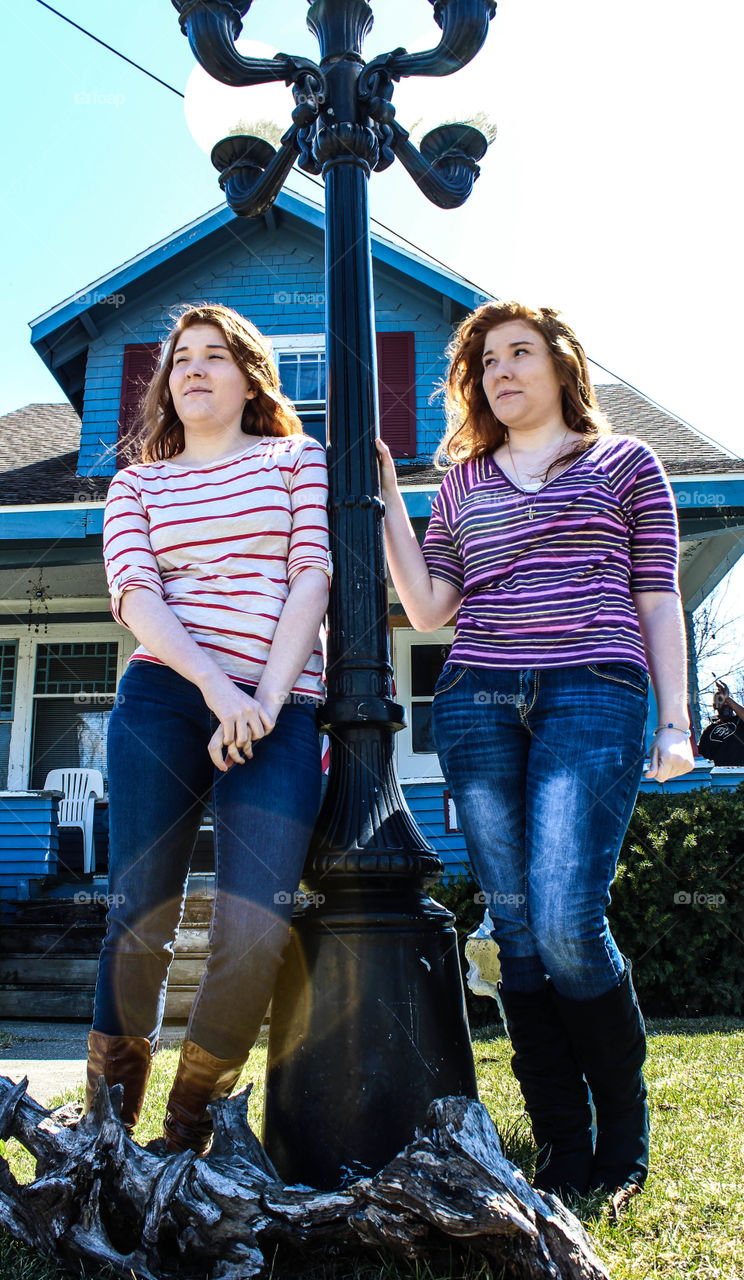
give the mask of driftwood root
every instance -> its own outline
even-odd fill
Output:
[[[453,1243],[468,1247],[500,1263],[515,1280],[609,1280],[580,1223],[557,1198],[537,1192],[502,1152],[498,1134],[483,1104],[453,1096],[434,1101],[412,1142],[375,1176],[361,1180],[341,1192],[327,1192],[283,1183],[246,1122],[248,1090],[210,1106],[216,1136],[207,1155],[162,1155],[140,1146],[128,1137],[119,1119],[121,1088],[100,1083],[91,1111],[74,1124],[69,1108],[55,1116],[26,1095],[27,1079],[18,1084],[0,1076],[0,1138],[14,1137],[37,1159],[35,1182],[18,1185],[5,1160],[0,1157],[0,1221],[13,1236],[39,1251],[73,1263],[80,1259],[109,1265],[126,1280],[169,1280],[173,1277],[243,1280],[261,1276],[276,1243],[302,1248],[333,1244],[335,1249],[386,1248],[410,1258]]]

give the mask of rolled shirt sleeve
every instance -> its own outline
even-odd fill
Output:
[[[135,476],[124,471],[115,475],[109,488],[104,511],[103,538],[104,563],[111,601],[111,613],[119,624],[126,626],[120,612],[121,599],[126,591],[133,588],[144,588],[155,592],[161,599],[165,598],[163,583],[149,537],[149,522],[143,506]]]

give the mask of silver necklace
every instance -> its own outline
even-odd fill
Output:
[[[529,521],[534,518],[534,507],[537,496],[547,482],[547,479],[540,482],[536,490],[532,491],[526,490],[521,480],[515,464],[510,445],[509,436],[507,432],[506,437],[506,442],[511,464],[516,478],[518,487],[523,495],[527,504],[527,513]],[[558,457],[565,442],[568,432],[567,427],[555,453],[549,463],[546,472],[552,464]],[[532,497],[527,497],[531,491]]]

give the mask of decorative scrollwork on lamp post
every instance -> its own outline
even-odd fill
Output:
[[[332,742],[330,778],[305,870],[312,898],[295,913],[293,939],[272,1003],[264,1137],[268,1152],[285,1178],[328,1188],[377,1169],[409,1140],[433,1098],[448,1094],[477,1095],[452,916],[427,895],[444,868],[407,808],[393,765],[393,733],[404,724],[404,710],[393,701],[389,652],[383,515],[374,442],[377,424],[376,358],[368,198],[368,177],[399,159],[427,198],[442,208],[456,208],[469,197],[487,143],[472,125],[447,124],[429,132],[418,151],[395,118],[392,89],[401,76],[446,76],[467,64],[482,46],[496,8],[495,0],[430,0],[442,35],[436,48],[412,55],[400,48],[364,63],[361,47],[374,19],[367,0],[312,0],[306,19],[321,48],[319,64],[281,53],[272,59],[242,57],[234,47],[252,0],[172,0],[196,58],[213,78],[236,87],[283,81],[295,96],[292,124],[276,149],[257,137],[230,136],[211,151],[227,201],[239,216],[257,216],[271,205],[295,162],[307,173],[322,174],[326,188],[326,331],[331,534],[336,577],[329,612],[328,697],[322,720]]]

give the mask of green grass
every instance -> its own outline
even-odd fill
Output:
[[[649,1022],[649,1050],[646,1070],[652,1116],[652,1170],[645,1194],[632,1201],[622,1221],[613,1224],[604,1205],[578,1204],[597,1251],[614,1280],[733,1280],[744,1275],[744,1212],[740,1190],[744,1177],[744,1021],[717,1017],[709,1020]],[[456,1253],[409,1264],[380,1255],[361,1255],[355,1260],[326,1252],[319,1256],[276,1254],[267,1270],[272,1280],[451,1280],[500,1280],[499,1271],[475,1256]],[[474,1048],[481,1097],[497,1123],[508,1154],[530,1173],[534,1166],[534,1150],[517,1086],[509,1069],[510,1047],[497,1025],[478,1030]],[[61,1280],[70,1273],[21,1246],[0,1230],[0,1280]],[[177,1050],[159,1052],[136,1136],[141,1143],[158,1135],[166,1098],[177,1062]],[[249,1105],[249,1123],[259,1133],[266,1048],[263,1038],[254,1050],[240,1082],[256,1081]],[[0,1143],[16,1177],[25,1181],[33,1177],[33,1162],[16,1142]],[[112,1273],[91,1268],[87,1275],[106,1278]],[[75,1094],[66,1093],[54,1102],[66,1101]]]

